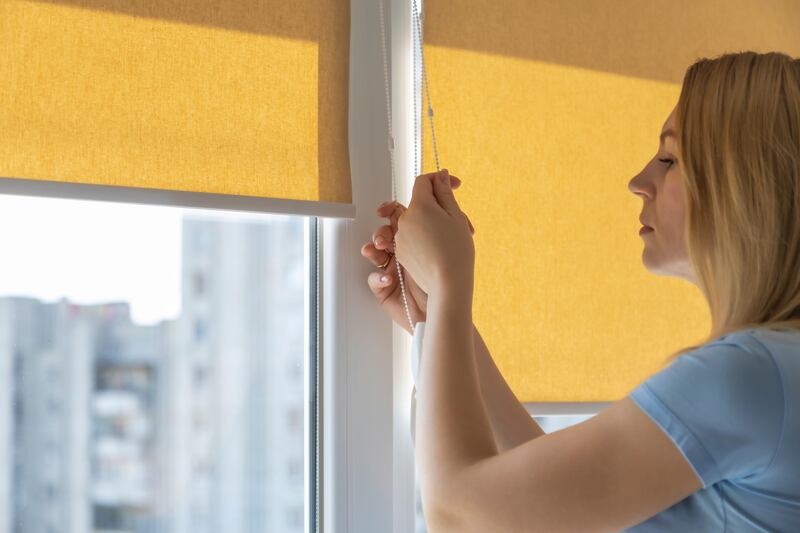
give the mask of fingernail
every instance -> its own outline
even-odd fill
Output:
[[[440,172],[440,181],[445,184],[449,184],[449,176],[446,170],[444,170]]]
[[[380,281],[384,283],[388,282],[389,278],[387,275],[383,275],[382,277],[381,275]]]
[[[379,245],[383,244],[385,239],[381,236],[378,236],[375,240],[376,247],[378,245]]]

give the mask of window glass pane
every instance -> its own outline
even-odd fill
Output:
[[[307,376],[309,312],[309,259],[311,218],[276,215],[237,215],[159,207],[0,196],[0,394],[0,532],[23,533],[134,533],[303,532],[306,510],[307,440]]]
[[[594,415],[553,415],[551,416],[533,416],[534,419],[546,433],[551,433],[570,426],[587,420]]]

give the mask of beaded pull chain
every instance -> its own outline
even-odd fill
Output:
[[[412,0],[412,15],[414,28],[416,49],[415,48],[414,89],[414,115],[415,121],[414,134],[415,138],[414,147],[414,166],[416,175],[421,175],[423,135],[418,123],[416,91],[419,86],[417,82],[416,51],[419,50],[422,82],[424,89],[424,94],[420,90],[420,97],[422,105],[427,101],[427,115],[430,126],[436,171],[440,170],[438,151],[436,140],[434,122],[434,113],[431,103],[425,65],[422,41],[422,27],[416,0]],[[388,140],[387,144],[390,156],[390,160],[392,184],[392,200],[397,202],[397,193],[394,158],[395,141],[393,134],[391,107],[391,95],[388,71],[388,64],[384,7],[384,0],[379,0],[380,25],[383,60],[385,94],[388,130]],[[409,310],[401,262],[395,258],[405,312],[412,332],[414,331],[415,327]],[[393,235],[393,247],[396,252],[396,243]]]

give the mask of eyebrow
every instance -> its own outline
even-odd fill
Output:
[[[670,136],[675,137],[675,132],[671,129],[667,129],[660,134],[660,143],[662,143],[663,144],[665,137]]]

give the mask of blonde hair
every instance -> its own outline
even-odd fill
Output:
[[[678,162],[685,177],[685,240],[698,285],[709,305],[712,321],[710,334],[700,344],[684,348],[666,357],[665,363],[704,344],[736,331],[753,328],[780,330],[800,328],[800,60],[778,52],[762,53],[747,51],[700,59],[687,69],[676,111],[676,124],[680,147]]]

